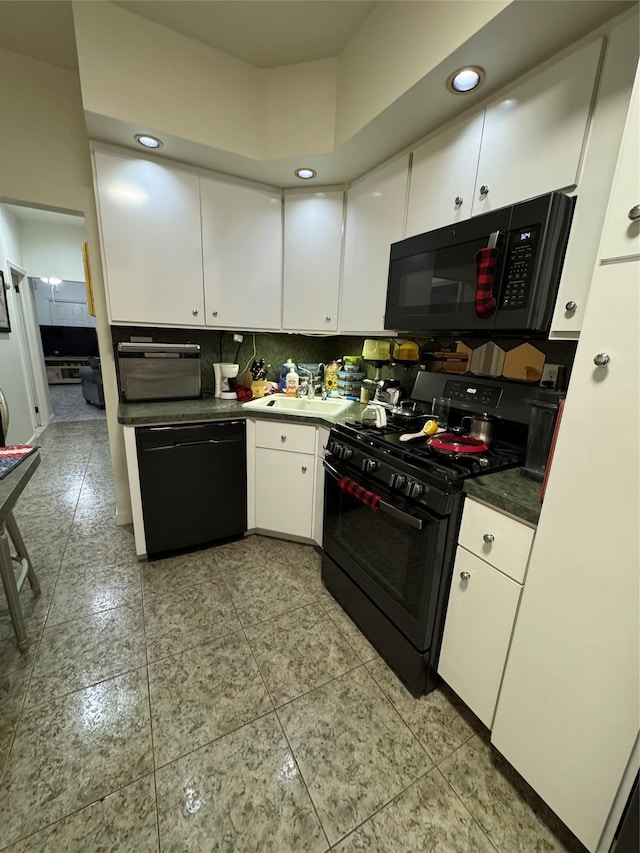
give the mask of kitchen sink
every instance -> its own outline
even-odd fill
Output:
[[[253,410],[287,414],[304,417],[334,417],[339,415],[352,405],[352,401],[343,399],[329,398],[323,401],[319,396],[313,399],[288,397],[284,395],[278,394],[256,399],[243,404],[243,408]]]

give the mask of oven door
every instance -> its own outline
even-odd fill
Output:
[[[418,650],[424,651],[429,648],[433,632],[441,583],[449,574],[445,571],[448,519],[431,514],[425,509],[406,505],[395,495],[388,494],[360,477],[359,484],[376,492],[382,499],[377,512],[373,512],[356,499],[339,488],[342,475],[325,460],[325,503],[323,548],[329,556],[396,626]]]

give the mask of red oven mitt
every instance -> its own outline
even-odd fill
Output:
[[[477,278],[477,284],[475,300],[475,308],[477,316],[482,319],[487,319],[494,314],[497,304],[493,292],[498,253],[498,248],[482,248],[475,255]]]

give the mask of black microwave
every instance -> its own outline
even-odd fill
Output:
[[[496,331],[503,333],[544,333],[548,331],[555,302],[576,198],[555,192],[487,213],[453,225],[408,238],[391,245],[385,321],[385,328],[400,331],[424,332],[441,331],[479,334]],[[490,277],[481,265],[490,256]]]

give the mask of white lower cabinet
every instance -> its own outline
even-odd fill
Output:
[[[312,535],[315,461],[315,455],[257,447],[255,456],[256,474],[255,478],[256,488],[256,527],[261,530],[271,531],[310,539]]]
[[[322,531],[324,488],[324,470],[322,465],[329,432],[329,428],[310,424],[286,422],[271,419],[250,421],[247,436],[249,507],[254,507],[250,526],[259,531],[322,543]]]
[[[438,672],[487,727],[491,728],[508,649],[522,586],[489,564],[462,548],[458,547],[438,668]]]
[[[437,672],[489,729],[492,725],[511,638],[535,532],[532,527],[492,507],[469,497],[465,502]]]

